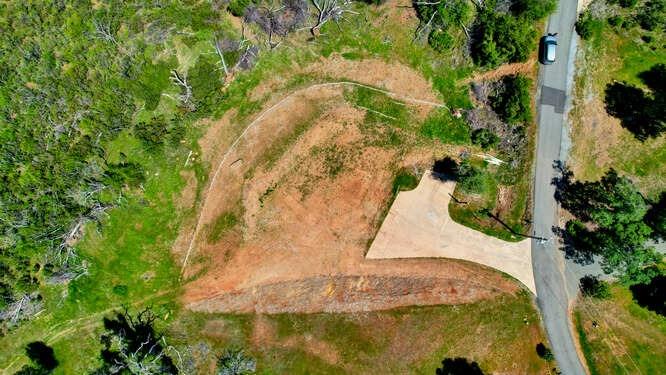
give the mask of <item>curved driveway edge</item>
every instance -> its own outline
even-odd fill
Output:
[[[389,211],[366,256],[367,259],[408,258],[434,258],[438,257],[465,260],[485,265],[506,273],[517,279],[527,287],[532,293],[536,294],[531,255],[531,243],[529,239],[518,242],[507,242],[485,234],[454,222],[449,216],[448,205],[456,183],[450,181],[444,182],[434,178],[430,173],[425,173],[415,190],[399,193]]]

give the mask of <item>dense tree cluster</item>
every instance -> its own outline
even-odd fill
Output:
[[[577,218],[566,223],[566,237],[575,250],[589,259],[594,254],[602,257],[602,269],[607,273],[615,274],[625,281],[632,283],[643,282],[650,279],[656,272],[653,266],[659,263],[662,257],[646,244],[653,234],[653,230],[645,221],[650,206],[628,178],[620,176],[612,168],[598,181],[585,182],[581,181],[574,181],[570,171],[565,170],[562,177],[557,181],[558,188],[556,197],[563,207]]]
[[[606,109],[609,114],[620,119],[622,126],[628,130],[638,139],[643,141],[651,137],[657,137],[666,131],[666,64],[657,64],[647,71],[641,73],[639,77],[650,90],[649,92],[635,86],[622,82],[615,82],[607,85],[605,92]]]
[[[83,2],[51,2],[11,2],[4,4],[0,18],[0,126],[0,320],[7,316],[4,312],[24,309],[26,296],[32,300],[40,282],[48,279],[66,280],[83,268],[71,246],[80,235],[86,222],[98,220],[107,208],[116,205],[124,189],[138,187],[144,177],[142,165],[125,160],[125,154],[118,160],[109,160],[106,146],[123,132],[132,134],[156,149],[165,142],[177,143],[184,134],[183,119],[206,115],[209,110],[210,96],[219,94],[219,70],[200,65],[203,59],[190,71],[179,71],[172,40],[178,33],[184,42],[192,45],[216,30],[220,16],[209,2],[184,3],[177,1],[165,1],[157,8],[140,1],[112,2],[102,7],[91,7]],[[167,116],[157,108],[162,101],[175,101],[178,109]],[[161,112],[153,116],[135,116],[140,112]]]
[[[494,67],[507,62],[519,62],[526,61],[529,55],[534,49],[536,45],[535,40],[537,33],[534,27],[535,21],[546,16],[554,10],[556,2],[552,0],[516,0],[512,2],[511,9],[509,13],[496,10],[497,1],[491,0],[484,2],[484,6],[479,11],[475,25],[472,46],[472,57],[477,64],[483,66]]]

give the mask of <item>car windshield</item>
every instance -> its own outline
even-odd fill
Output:
[[[546,45],[546,59],[550,61],[555,61],[556,45],[550,43]]]

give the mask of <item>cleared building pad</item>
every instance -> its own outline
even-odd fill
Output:
[[[453,221],[449,216],[448,207],[455,185],[452,181],[443,182],[426,173],[422,178],[417,188],[411,191],[399,193],[365,257],[368,259],[423,258],[434,258],[439,257],[465,260],[489,266],[508,274],[522,282],[532,293],[536,294],[531,257],[531,241],[527,239],[517,242],[507,242],[466,227]]]

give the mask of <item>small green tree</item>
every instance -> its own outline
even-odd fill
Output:
[[[530,92],[531,80],[521,75],[506,76],[502,81],[502,85],[495,94],[490,97],[490,103],[492,108],[500,117],[503,120],[510,124],[528,123],[532,121],[531,106],[531,99]]]
[[[242,350],[231,349],[228,350],[219,358],[217,366],[217,375],[246,375],[255,373],[256,369],[256,361],[252,358],[246,356]]]
[[[581,292],[584,296],[591,297],[599,299],[608,299],[611,295],[609,285],[604,281],[595,276],[590,275],[586,275],[580,279],[579,284],[579,288]]]
[[[517,16],[526,18],[532,21],[535,21],[545,17],[554,11],[557,6],[557,0],[514,0],[511,5],[512,12]]]
[[[26,347],[26,354],[31,361],[33,365],[25,365],[14,375],[47,375],[52,373],[59,363],[55,357],[53,349],[41,341],[30,342]]]
[[[536,345],[536,351],[539,357],[547,361],[553,361],[554,359],[554,355],[553,355],[551,350],[542,343],[540,343]]]
[[[473,143],[480,146],[483,150],[487,150],[493,148],[498,144],[500,140],[498,136],[488,129],[478,129],[473,131],[471,135],[471,139]]]

